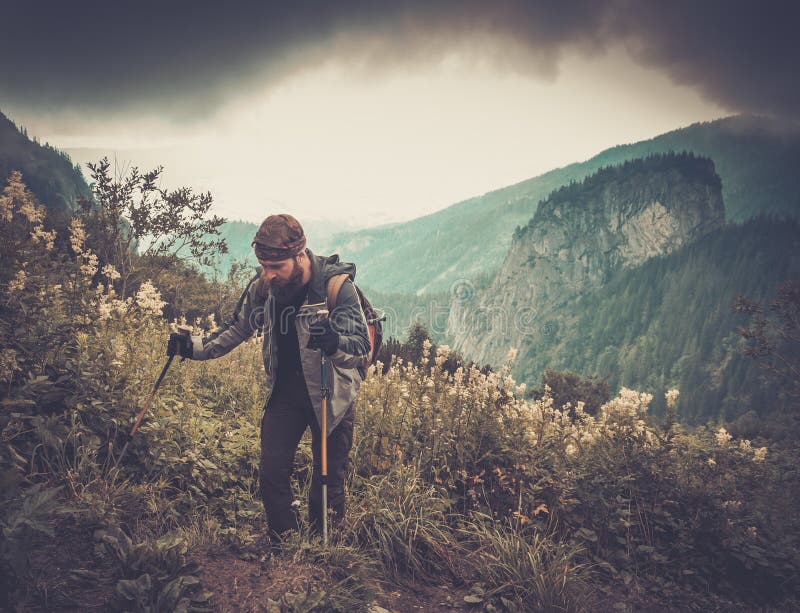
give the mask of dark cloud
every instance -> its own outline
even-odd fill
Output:
[[[680,0],[585,0],[566,2],[519,0],[310,1],[286,3],[167,0],[151,1],[30,0],[10,3],[0,12],[0,108],[6,106],[44,111],[74,108],[166,113],[175,118],[197,119],[205,116],[244,88],[262,87],[302,68],[337,59],[366,70],[435,60],[450,49],[464,50],[476,58],[543,76],[556,75],[559,57],[566,48],[592,53],[622,43],[639,63],[662,70],[677,82],[696,88],[710,99],[729,109],[800,117],[800,80],[796,75],[800,44],[796,33],[800,4],[794,1]]]

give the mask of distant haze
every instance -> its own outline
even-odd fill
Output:
[[[531,79],[526,76],[467,65],[458,58],[407,74],[393,74],[370,81],[334,65],[298,74],[278,88],[241,96],[203,123],[189,127],[146,119],[93,124],[80,134],[51,134],[46,139],[67,150],[76,162],[96,161],[104,153],[122,165],[165,166],[164,183],[212,191],[219,215],[258,222],[269,212],[286,211],[303,218],[326,219],[344,215],[360,227],[410,219],[589,156],[615,144],[640,140],[700,120],[722,117],[726,111],[703,100],[695,91],[672,84],[666,77],[643,69],[617,54],[594,59],[576,57],[565,62],[563,73],[553,81]],[[81,144],[93,145],[90,149],[74,147]]]

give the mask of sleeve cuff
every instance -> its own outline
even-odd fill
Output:
[[[202,341],[202,337],[198,335],[199,336],[191,336],[192,346],[192,360],[202,360],[206,359],[205,353],[205,349]]]

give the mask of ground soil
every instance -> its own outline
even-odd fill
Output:
[[[5,610],[1,599],[0,610],[36,613],[70,611],[80,612],[107,611],[114,594],[116,580],[111,569],[105,569],[95,555],[91,529],[64,522],[56,526],[57,540],[39,535],[31,542],[30,579],[24,589],[12,590],[8,595],[13,606]],[[213,593],[209,606],[220,613],[266,611],[269,600],[278,601],[286,592],[303,593],[312,578],[319,579],[325,568],[308,562],[298,562],[289,557],[275,556],[265,562],[242,559],[238,553],[228,548],[217,548],[212,551],[196,552],[190,559],[200,565],[199,575],[205,589]],[[619,590],[597,598],[590,609],[600,611],[629,611],[661,613],[676,611],[690,611],[773,612],[800,609],[800,603],[794,602],[778,607],[751,608],[707,593],[702,599],[688,594],[673,596],[667,601],[621,586]],[[372,606],[373,613],[397,613],[477,610],[463,600],[469,592],[469,585],[430,585],[414,582],[399,584],[382,584]]]
[[[277,556],[264,563],[243,560],[230,551],[214,555],[198,556],[193,559],[201,565],[201,578],[206,589],[215,593],[212,602],[214,609],[223,613],[238,611],[246,613],[264,611],[269,598],[277,602],[285,592],[299,592],[306,588],[310,578],[325,572],[321,567],[311,564],[297,562]],[[374,601],[373,610],[380,611],[379,606],[390,613],[402,613],[416,611],[434,611],[466,609],[463,599],[466,589],[452,586],[433,586],[416,583],[410,583],[403,585],[383,585],[383,593]]]
[[[87,612],[107,610],[107,604],[115,588],[103,568],[98,568],[94,562],[92,531],[78,528],[66,521],[56,523],[57,540],[37,534],[32,540],[30,563],[31,579],[26,590],[15,595],[17,611],[78,611]]]

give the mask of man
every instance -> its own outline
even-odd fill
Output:
[[[213,359],[226,354],[257,331],[264,336],[262,352],[266,374],[267,399],[261,425],[260,491],[271,536],[278,539],[287,530],[297,529],[290,480],[295,453],[302,435],[308,426],[312,433],[313,473],[309,499],[309,517],[312,529],[318,532],[322,526],[321,461],[321,350],[327,355],[326,384],[330,394],[327,405],[328,503],[335,517],[343,517],[345,507],[344,482],[353,433],[354,402],[362,377],[359,369],[367,366],[370,347],[366,321],[354,285],[355,265],[339,262],[338,256],[320,257],[308,250],[302,226],[291,215],[270,215],[261,225],[252,243],[262,271],[248,284],[230,321],[209,338],[172,336],[168,351],[197,360]],[[350,275],[339,291],[335,307],[327,304],[327,284],[330,278],[343,273]],[[329,308],[330,316],[326,318],[317,312]]]

